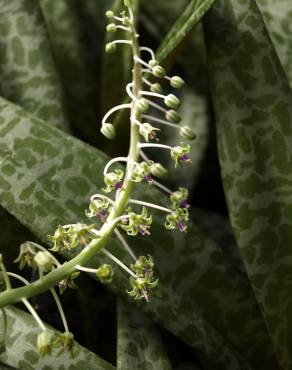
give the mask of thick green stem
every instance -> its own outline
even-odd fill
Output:
[[[133,163],[137,162],[139,158],[139,133],[138,126],[133,122],[136,120],[141,121],[141,115],[136,106],[136,100],[133,99],[131,109],[131,136],[128,156],[129,160],[127,164],[124,182],[115,204],[109,216],[107,221],[100,230],[100,237],[93,240],[75,257],[36,281],[26,286],[14,289],[7,290],[0,294],[0,307],[20,301],[25,298],[29,298],[44,292],[55,286],[62,280],[75,271],[77,265],[84,265],[105,246],[110,236],[117,225],[110,222],[123,214],[124,214],[133,191],[134,186],[134,182],[130,180],[133,169]],[[133,56],[133,93],[136,99],[140,99],[140,93],[142,85],[142,73],[140,63],[135,60],[135,56],[140,58],[140,50],[136,31],[133,24],[131,34],[132,38]]]

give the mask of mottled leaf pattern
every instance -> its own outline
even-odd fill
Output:
[[[288,82],[267,32],[261,15],[254,1],[221,0],[214,5],[206,19],[206,27],[211,84],[218,128],[218,138],[223,181],[232,224],[244,263],[278,355],[282,369],[289,369],[292,365],[291,334],[292,310],[292,251],[291,247],[292,237],[291,198],[292,130],[291,126],[292,112],[291,104],[292,96]]]
[[[36,347],[37,336],[40,332],[39,327],[31,316],[19,309],[10,306],[5,308],[8,323],[7,330],[7,334],[5,339],[6,349],[5,354],[0,356],[1,361],[18,369],[25,370],[86,370],[90,369],[95,370],[112,370],[116,368],[93,353],[89,351],[75,342],[72,352],[72,356],[69,352],[64,352],[60,355],[56,356],[57,351],[51,355],[40,357]],[[2,314],[0,311],[0,319],[2,322]],[[51,328],[49,328],[53,331],[58,332]]]
[[[289,0],[282,0],[278,1],[268,0],[257,0],[258,5],[261,11],[267,26],[270,35],[281,62],[289,80],[291,87],[292,85],[292,26],[291,22],[292,12],[292,2]]]
[[[38,4],[37,0],[2,0],[0,10],[0,67],[1,95],[14,102],[24,107],[27,111],[59,128],[64,128],[68,124],[65,112],[62,89],[52,56],[47,34]]]
[[[233,347],[239,349],[254,367],[264,364],[266,369],[276,369],[275,361],[267,333],[248,281],[240,271],[215,243],[204,237],[199,229],[193,224],[191,232],[185,235],[174,233],[160,232],[164,217],[157,213],[154,218],[153,237],[148,239],[131,239],[130,243],[134,246],[137,254],[152,253],[157,264],[161,281],[157,294],[150,304],[141,306],[151,314],[154,319],[191,345],[207,354],[213,361],[223,365],[224,369],[247,368],[245,361]],[[28,115],[19,108],[1,99],[0,140],[0,148],[5,148],[12,158],[3,165],[0,183],[0,202],[35,232],[41,239],[46,240],[46,235],[52,232],[57,225],[85,220],[84,211],[88,204],[89,196],[103,185],[100,173],[107,159],[104,154]],[[143,194],[143,199],[166,203],[166,199],[157,191],[148,187],[141,187],[136,196]],[[129,280],[120,273],[116,273],[117,277],[113,286],[119,293],[124,292]],[[119,257],[126,260],[125,252],[113,242],[109,245]],[[99,258],[91,263],[96,264],[103,259]],[[248,321],[237,318],[248,317]]]
[[[118,330],[117,337],[117,369],[120,370],[136,369],[145,370],[152,370],[156,369],[163,370],[171,370],[172,368],[156,328],[149,318],[139,311],[128,307],[119,299],[118,303],[117,326]]]

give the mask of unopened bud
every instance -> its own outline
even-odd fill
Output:
[[[165,69],[159,65],[157,65],[152,68],[152,72],[155,77],[161,78],[165,77],[166,73]]]
[[[151,59],[148,63],[149,67],[152,68],[158,65],[158,61],[154,59]]]
[[[96,271],[96,275],[99,279],[101,283],[109,283],[112,281],[113,275],[113,271],[111,266],[107,264],[103,264],[103,265],[99,267]]]
[[[111,54],[115,52],[116,48],[116,44],[112,42],[108,43],[107,43],[105,48],[106,52],[107,53]]]
[[[124,0],[124,5],[127,7],[132,7],[133,5],[133,0]]]
[[[113,18],[114,16],[115,15],[113,11],[109,10],[105,13],[105,14],[107,18]]]
[[[180,136],[181,136],[189,140],[194,140],[196,138],[196,134],[195,133],[192,129],[187,126],[183,126],[185,127],[181,127],[180,132]]]
[[[101,128],[101,130],[100,130],[103,135],[110,140],[114,139],[116,135],[115,129],[113,125],[110,123],[104,123]]]
[[[40,251],[35,255],[34,260],[38,267],[42,269],[45,272],[49,272],[52,268],[54,264],[54,260],[51,254],[47,251]]]
[[[175,88],[178,89],[179,89],[183,86],[185,82],[184,81],[181,77],[177,76],[172,76],[174,77],[171,77],[170,81],[170,85]]]
[[[165,116],[167,120],[173,123],[179,123],[181,121],[181,117],[180,116],[175,110],[171,109],[166,112]]]
[[[43,356],[49,354],[50,354],[51,350],[52,340],[53,337],[51,333],[47,331],[44,331],[40,333],[37,338],[37,347],[40,355]]]
[[[164,101],[167,107],[168,106],[170,108],[176,109],[180,106],[181,102],[180,99],[178,99],[175,95],[171,94],[170,94],[165,97]]]
[[[155,163],[151,168],[150,170],[151,174],[159,178],[164,178],[168,176],[168,170],[159,163]]]
[[[146,113],[149,109],[149,105],[147,101],[143,98],[139,99],[136,103],[136,106],[139,111],[143,113]]]
[[[112,23],[108,24],[106,28],[107,32],[116,32],[117,28],[116,24]]]
[[[159,83],[155,83],[151,85],[150,90],[151,92],[158,93],[158,94],[162,93],[162,88],[160,84]]]

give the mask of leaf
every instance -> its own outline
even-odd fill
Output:
[[[291,37],[292,31],[291,24],[292,8],[292,4],[290,0],[273,1],[269,0],[258,0],[257,3],[261,11],[268,30],[283,67],[285,71],[289,81],[291,88],[292,86],[292,41]]]
[[[150,319],[142,313],[125,305],[120,299],[118,302],[118,323],[117,346],[117,369],[120,370],[134,369],[149,370],[155,369],[164,370],[170,370],[172,368],[158,333],[157,329]]]
[[[51,124],[62,129],[68,126],[67,119],[63,102],[63,93],[52,57],[47,34],[37,1],[31,0],[3,0],[0,9],[0,68],[1,90],[2,96],[20,105],[29,112]]]
[[[72,356],[68,352],[64,352],[57,357],[53,354],[42,357],[39,356],[36,345],[37,336],[40,332],[39,328],[32,316],[17,308],[9,306],[5,308],[8,320],[8,327],[6,339],[6,350],[5,354],[0,356],[2,362],[9,365],[23,370],[44,369],[55,369],[57,368],[83,370],[91,369],[102,370],[109,370],[116,368],[98,356],[84,348],[75,341],[72,351]],[[50,329],[57,333],[56,330],[47,326]]]
[[[187,235],[161,232],[164,216],[154,212],[153,236],[151,239],[135,238],[130,241],[137,254],[153,254],[159,274],[160,282],[156,297],[147,305],[141,305],[154,319],[187,343],[203,352],[216,363],[223,364],[223,369],[248,368],[242,355],[257,368],[261,364],[267,369],[277,369],[266,330],[246,276],[240,272],[214,242],[204,237],[195,224]],[[0,203],[9,210],[43,240],[47,243],[47,234],[52,234],[57,224],[66,224],[78,221],[87,222],[84,214],[90,195],[96,192],[102,185],[101,172],[108,158],[101,152],[53,128],[41,121],[31,117],[18,107],[0,98],[0,148],[6,145],[11,154],[11,160],[3,165],[0,183]],[[164,204],[168,201],[159,191],[142,185],[137,191],[135,197]],[[129,286],[128,278],[115,268],[116,279],[111,287],[122,295]],[[110,244],[112,252],[124,261],[129,263],[129,257],[113,239]],[[99,257],[91,262],[96,266],[105,260]],[[21,164],[16,169],[15,162]]]
[[[291,222],[291,171],[292,131],[291,127],[292,111],[291,105],[292,95],[289,85],[269,37],[255,1],[223,1],[215,5],[206,20],[205,25],[207,40],[211,86],[217,122],[218,142],[223,181],[229,209],[230,218],[244,264],[261,309],[279,359],[281,368],[290,368],[292,364],[291,342],[292,304],[291,273],[292,269],[291,256],[292,227]]]

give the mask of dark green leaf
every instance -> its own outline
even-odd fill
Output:
[[[292,227],[291,212],[292,124],[292,95],[288,82],[270,39],[255,1],[222,0],[213,7],[205,23],[206,30],[212,92],[217,120],[218,140],[223,180],[232,224],[244,263],[276,350],[282,368],[290,368],[292,364],[291,333],[292,314],[291,257]]]

